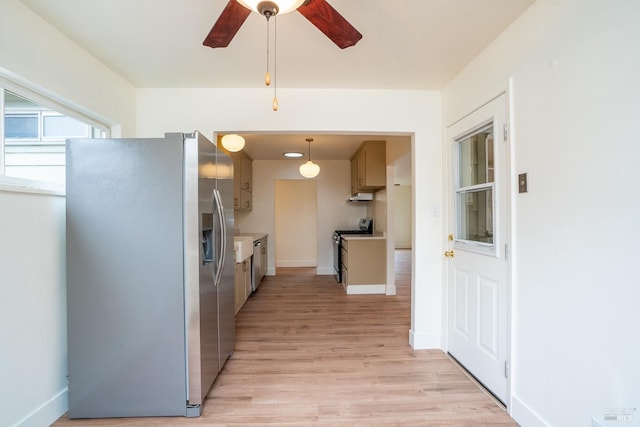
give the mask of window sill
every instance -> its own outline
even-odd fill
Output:
[[[60,196],[65,196],[65,186],[61,184],[17,178],[4,176],[0,176],[0,192],[8,192],[29,193],[49,195]]]

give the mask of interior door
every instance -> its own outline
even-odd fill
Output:
[[[450,219],[449,249],[445,254],[448,258],[448,352],[501,401],[506,404],[508,395],[507,343],[508,333],[508,293],[506,252],[508,215],[507,198],[508,193],[506,111],[506,96],[504,94],[447,128],[448,154],[451,176],[449,195]]]

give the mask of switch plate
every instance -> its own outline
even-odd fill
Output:
[[[518,192],[521,193],[526,193],[528,192],[527,179],[527,173],[523,173],[518,175]]]

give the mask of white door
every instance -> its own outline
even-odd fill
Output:
[[[507,298],[507,267],[506,254],[508,213],[507,200],[508,190],[506,112],[506,94],[499,97],[447,128],[448,149],[451,183],[449,190],[450,223],[449,249],[445,254],[448,258],[448,352],[501,401],[506,404],[508,395],[507,343],[508,331]]]

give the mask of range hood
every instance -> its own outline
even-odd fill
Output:
[[[354,193],[349,197],[349,201],[369,201],[373,200],[373,193],[366,193],[361,192],[357,193]]]

